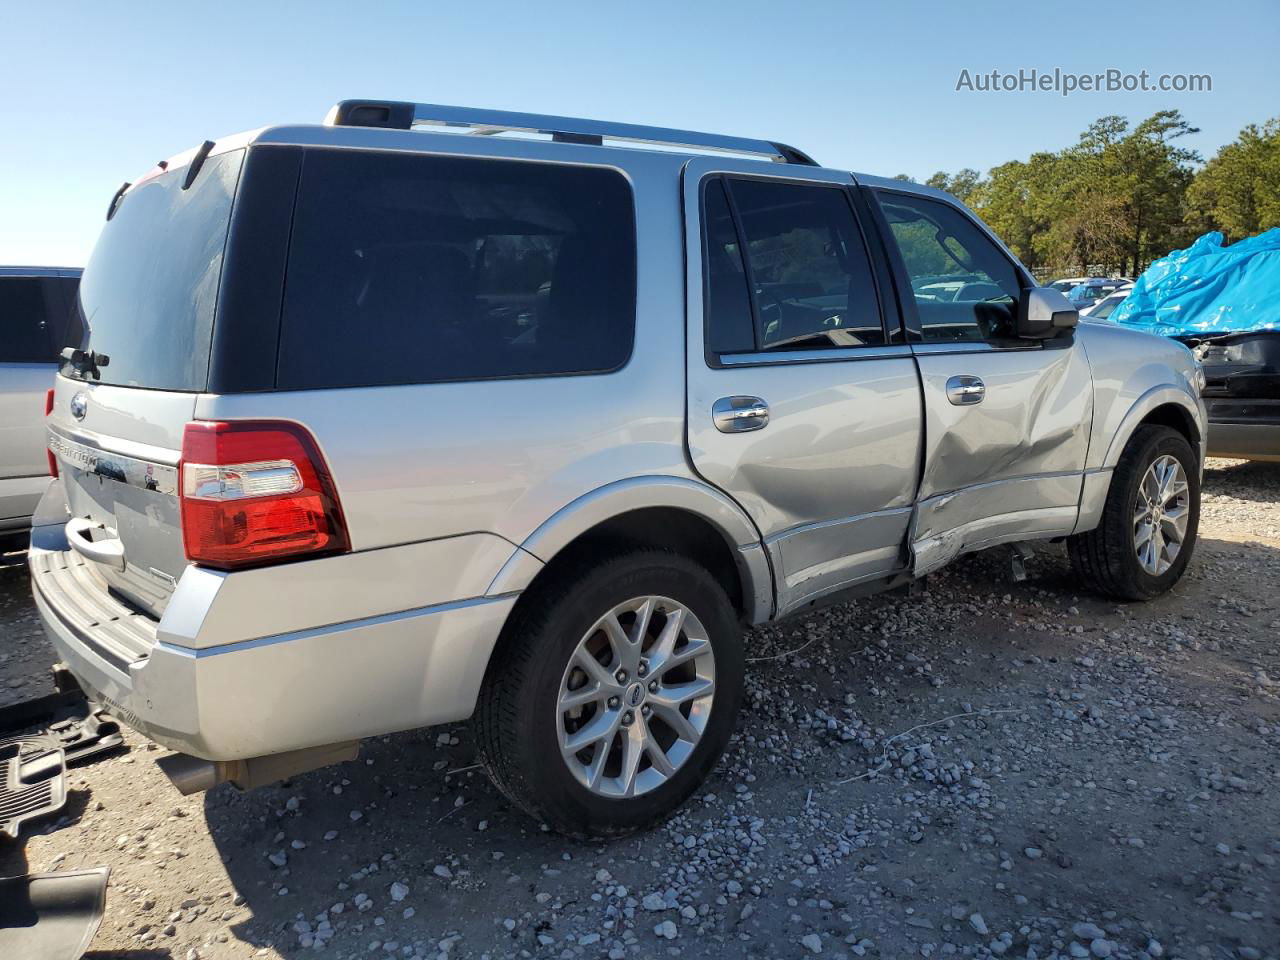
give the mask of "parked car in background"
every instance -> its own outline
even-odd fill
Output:
[[[1095,302],[1088,308],[1081,313],[1083,317],[1096,320],[1106,320],[1119,305],[1124,302],[1133,288],[1132,282],[1118,288]]]
[[[1126,282],[1117,279],[1103,278],[1091,278],[1076,285],[1066,294],[1069,301],[1081,311],[1085,311]]]
[[[1050,289],[1056,290],[1064,295],[1066,295],[1077,286],[1088,281],[1089,277],[1072,277],[1055,280],[1046,285]]]
[[[1170,336],[1192,348],[1202,368],[1204,401],[1209,423],[1207,450],[1211,456],[1280,462],[1280,287],[1280,230],[1280,226],[1226,245],[1221,232],[1206,232],[1185,249],[1175,250],[1153,262],[1109,320],[1114,324]]]
[[[78,303],[94,323],[58,376],[48,435],[60,474],[39,507],[29,561],[38,613],[57,651],[84,688],[141,733],[179,752],[161,763],[186,792],[229,780],[247,788],[354,756],[359,739],[471,717],[481,763],[505,795],[544,824],[576,836],[615,837],[668,815],[703,782],[733,733],[744,684],[744,627],[810,610],[817,602],[904,585],[971,551],[1016,542],[1064,539],[1082,581],[1111,598],[1139,601],[1166,592],[1182,575],[1196,542],[1204,424],[1191,353],[1173,340],[1087,323],[1059,292],[1043,289],[970,210],[939,189],[821,167],[800,151],[775,142],[578,119],[385,101],[344,101],[319,125],[267,127],[181,153],[117,195],[85,273]]]
[[[31,515],[50,479],[44,420],[46,392],[52,387],[61,350],[66,342],[67,328],[81,271],[74,268],[0,266],[0,553],[20,545],[25,538]]]
[[[1202,365],[1205,377],[1203,396],[1209,420],[1209,453],[1214,456],[1262,461],[1280,462],[1280,330],[1184,336],[1179,339],[1191,346]]]

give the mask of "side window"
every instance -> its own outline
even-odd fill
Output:
[[[1021,295],[1021,282],[1015,267],[1000,249],[970,218],[947,203],[902,193],[880,192],[879,201],[904,262],[916,302],[925,341],[998,341],[1014,337],[1017,304]]]
[[[509,161],[333,150],[308,152],[304,161],[289,253],[277,377],[282,390],[559,375],[613,370],[625,363],[631,352],[636,311],[634,202],[628,182],[617,171]]]
[[[732,178],[724,180],[737,217],[734,224],[716,191],[708,189],[706,203],[709,348],[721,342],[754,343],[737,349],[776,351],[881,345],[886,342],[869,258],[845,191],[839,187]],[[749,306],[754,325],[749,339],[739,318]],[[740,294],[744,283],[734,275],[743,269],[751,296],[749,305]]]
[[[717,178],[706,181],[703,210],[706,345],[709,352],[717,354],[755,351],[751,303],[739,241],[722,179]]]
[[[0,278],[0,362],[23,363],[54,363],[61,348],[62,328],[64,324],[55,321],[62,312],[62,304],[55,289],[44,279],[29,277]]]

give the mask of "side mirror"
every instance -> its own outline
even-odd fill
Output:
[[[1026,291],[1019,304],[1016,334],[1019,338],[1038,339],[1048,339],[1077,326],[1079,319],[1079,311],[1060,291],[1047,287],[1037,287]]]

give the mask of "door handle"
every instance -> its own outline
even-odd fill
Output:
[[[768,405],[761,398],[750,396],[732,396],[721,398],[715,402],[712,409],[713,420],[717,429],[723,433],[747,432],[762,429],[769,423],[770,413]]]
[[[96,541],[89,539],[89,534],[95,530],[102,531],[104,527],[84,518],[72,518],[65,526],[64,530],[69,547],[88,559],[119,571],[125,570],[126,562],[123,542],[117,538],[108,538]]]
[[[970,405],[981,403],[985,396],[985,385],[981,379],[975,376],[960,375],[949,378],[946,383],[946,391],[949,402],[954,405]]]

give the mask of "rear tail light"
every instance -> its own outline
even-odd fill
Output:
[[[59,472],[56,458],[52,450],[46,447],[46,453],[49,475],[55,479],[59,477]],[[46,418],[52,413],[55,397],[55,389],[48,389],[46,393],[44,413]]]
[[[293,423],[274,421],[192,422],[184,430],[181,470],[181,516],[186,557],[194,563],[230,570],[294,557],[343,552],[350,546],[333,480],[313,438],[305,429]]]

